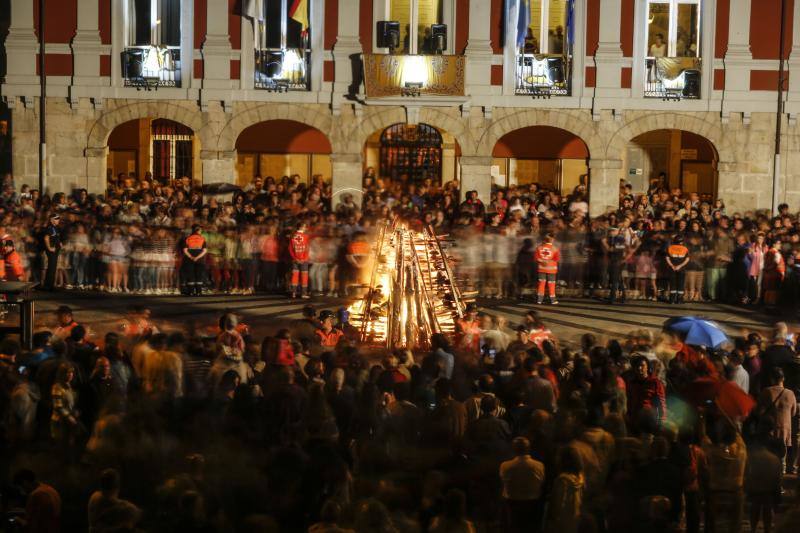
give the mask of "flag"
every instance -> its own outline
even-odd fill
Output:
[[[531,16],[530,9],[530,0],[518,0],[518,7],[517,36],[516,42],[517,47],[524,47]]]
[[[305,36],[308,32],[309,25],[308,12],[308,0],[291,0],[291,5],[288,11],[288,16],[292,19],[301,24],[301,33]]]
[[[264,20],[264,7],[263,0],[243,0],[243,4],[242,15],[251,19],[260,21]]]
[[[566,42],[563,48],[564,54],[567,55],[571,54],[572,49],[572,45],[574,41],[574,27],[575,23],[574,16],[574,0],[568,0],[567,4],[566,29]]]

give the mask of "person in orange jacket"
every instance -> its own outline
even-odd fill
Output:
[[[544,238],[543,242],[537,247],[534,253],[534,258],[537,264],[538,272],[537,303],[541,305],[544,301],[545,289],[546,287],[548,290],[550,304],[557,304],[556,293],[556,280],[560,258],[560,252],[558,248],[553,245],[554,238],[552,234],[547,234]]]
[[[307,224],[301,221],[297,226],[296,231],[291,235],[289,243],[289,253],[292,259],[291,282],[291,297],[296,298],[299,291],[301,298],[310,298],[308,287],[309,279],[309,248],[310,238],[307,232]]]
[[[478,306],[474,303],[469,303],[466,307],[466,311],[464,317],[460,318],[456,321],[456,329],[458,344],[459,348],[478,354],[480,350],[480,336],[481,334],[480,321],[478,317]]]
[[[316,334],[318,338],[321,347],[323,351],[334,351],[340,340],[345,335],[342,331],[334,326],[334,321],[336,317],[335,313],[329,310],[323,310],[320,314],[321,327],[316,330]]]
[[[2,257],[0,260],[0,278],[4,281],[26,281],[27,276],[22,263],[21,257],[15,249],[13,240],[9,239],[5,239],[2,244]]]

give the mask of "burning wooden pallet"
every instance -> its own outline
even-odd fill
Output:
[[[432,334],[441,333],[451,336],[455,333],[456,320],[464,315],[465,301],[456,281],[451,260],[441,239],[430,226],[415,228],[412,223],[397,218],[385,222],[379,227],[374,250],[371,276],[365,296],[350,306],[351,321],[359,329],[361,341],[366,344],[391,348],[423,349],[430,347]]]

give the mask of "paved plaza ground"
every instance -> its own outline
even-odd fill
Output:
[[[242,315],[257,337],[268,335],[289,324],[292,319],[300,318],[303,306],[310,302],[319,309],[333,309],[349,304],[348,300],[332,298],[318,298],[310,300],[292,299],[281,296],[253,295],[212,295],[200,297],[112,295],[93,292],[61,292],[37,294],[36,315],[37,329],[55,325],[54,310],[60,305],[68,305],[73,308],[77,321],[88,325],[97,337],[117,328],[128,310],[137,304],[151,308],[153,320],[164,330],[179,329],[193,324],[202,329],[213,329],[220,314],[227,309],[235,310]],[[583,333],[588,332],[607,337],[623,336],[636,329],[647,328],[658,331],[665,320],[673,316],[694,315],[712,319],[723,325],[730,334],[736,335],[746,331],[767,331],[778,319],[796,323],[796,315],[768,314],[758,310],[717,303],[697,303],[674,305],[638,300],[612,306],[598,300],[565,298],[557,306],[537,305],[529,301],[491,299],[478,301],[481,309],[505,318],[511,327],[521,322],[524,315],[530,309],[536,309],[545,322],[565,345],[574,345]]]

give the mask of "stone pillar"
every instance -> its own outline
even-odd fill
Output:
[[[102,147],[85,148],[84,155],[86,159],[87,172],[86,189],[91,194],[100,194],[105,192],[106,184],[106,175],[108,151],[108,146]]]
[[[74,63],[73,86],[97,86],[100,75],[100,58],[103,48],[99,32],[99,3],[91,1],[77,2],[77,30],[72,42],[72,47]]]
[[[590,159],[589,162],[590,175],[589,188],[590,193],[589,198],[589,206],[590,216],[595,217],[603,214],[609,211],[618,209],[619,205],[619,185],[622,174],[622,160],[616,159]]]
[[[200,155],[202,175],[202,182],[206,184],[217,183],[228,183],[235,184],[237,180],[236,168],[235,167],[237,155],[236,150],[226,151],[201,150]]]
[[[363,194],[362,167],[362,157],[360,153],[335,153],[331,154],[332,174],[332,207],[335,208],[341,201],[343,194],[351,194],[355,202],[360,205],[362,201]]]
[[[491,95],[492,90],[491,81],[491,67],[493,55],[492,45],[490,37],[490,25],[486,23],[491,19],[491,1],[471,1],[469,5],[469,14],[468,43],[465,50],[466,60],[466,69],[465,84],[471,95]]]
[[[725,98],[722,111],[724,117],[733,107],[738,105],[732,101],[739,100],[746,100],[750,98],[750,70],[752,62],[752,55],[749,42],[750,38],[751,0],[730,0],[729,29],[728,45],[724,60],[725,70]]]
[[[491,189],[492,183],[491,170],[492,158],[489,156],[463,156],[460,158],[461,176],[461,182],[460,187],[461,201],[464,200],[468,191],[477,191],[479,199],[485,204],[489,203],[491,199]]]
[[[228,0],[207,0],[207,26],[205,39],[202,46],[203,68],[203,89],[229,89],[233,86],[230,77],[230,60],[232,49],[229,36],[228,23],[228,16],[229,4]]]
[[[360,91],[358,86],[354,86],[354,68],[362,68],[360,59],[363,49],[359,37],[359,0],[339,0],[338,7],[338,23],[337,38],[332,51],[334,62],[333,107],[334,114],[339,114],[339,110],[347,95],[356,94]]]
[[[600,11],[598,48],[595,53],[596,77],[596,98],[621,96],[621,73],[623,56],[620,39],[621,0],[604,0]]]
[[[6,82],[11,85],[29,85],[38,86],[39,82],[36,73],[38,43],[34,31],[33,0],[11,0],[11,17],[9,31],[5,41],[7,64]]]

